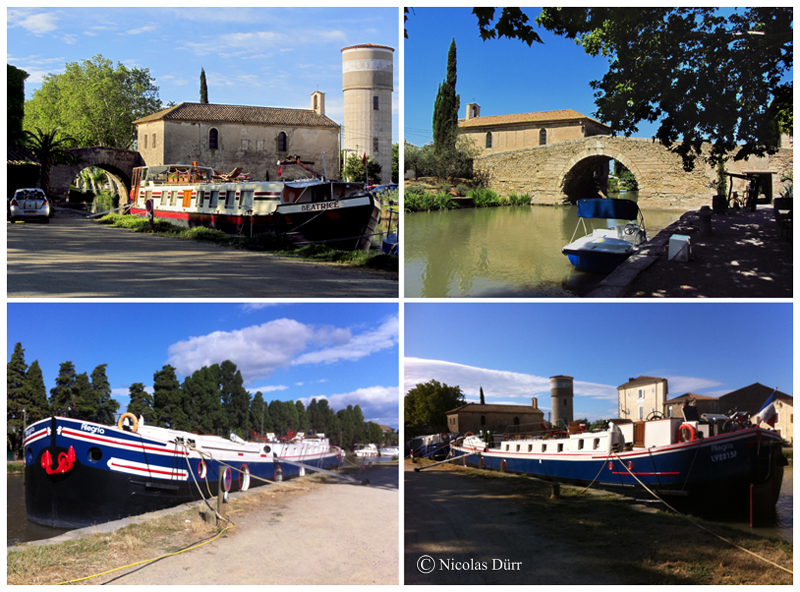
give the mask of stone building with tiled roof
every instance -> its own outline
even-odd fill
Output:
[[[476,434],[482,431],[490,431],[496,434],[501,434],[505,432],[507,427],[531,424],[540,425],[544,419],[544,414],[538,407],[537,398],[533,398],[530,406],[521,405],[487,404],[468,403],[447,412],[447,430],[452,433],[461,433],[472,432]]]
[[[473,140],[481,151],[481,156],[533,147],[597,135],[609,135],[611,128],[572,109],[491,116],[480,116],[480,105],[469,103],[466,108],[466,118],[458,121],[459,134]]]
[[[696,407],[698,415],[707,413],[714,414],[718,414],[724,411],[720,407],[719,398],[710,396],[693,393],[687,393],[680,396],[668,400],[665,405],[665,417],[683,418],[682,408],[684,404]]]
[[[777,415],[774,427],[781,435],[783,439],[791,443],[793,442],[793,396],[757,382],[723,395],[719,399],[722,412],[726,412],[735,408],[741,412],[749,412],[754,423],[757,415],[768,398],[775,392],[775,408]],[[766,428],[766,423],[761,425]]]
[[[635,378],[630,378],[628,382],[617,387],[618,397],[619,418],[639,421],[647,419],[650,415],[656,413],[665,414],[666,395],[668,394],[668,380],[664,378],[641,376]]]
[[[254,180],[277,180],[279,169],[278,161],[298,154],[303,162],[313,162],[311,168],[323,174],[326,167],[328,177],[339,178],[339,166],[340,126],[325,115],[324,93],[318,91],[311,94],[311,109],[295,109],[221,104],[182,103],[137,120],[138,150],[147,165],[196,162],[201,165],[227,171],[239,167],[252,174]],[[283,167],[282,178],[289,179],[309,177],[309,173],[297,166]]]

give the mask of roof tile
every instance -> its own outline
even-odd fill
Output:
[[[276,125],[283,125],[339,128],[338,124],[326,116],[322,116],[309,109],[293,109],[251,106],[191,103],[184,102],[180,104],[138,119],[134,123],[144,123],[162,120],[173,121],[186,121]]]

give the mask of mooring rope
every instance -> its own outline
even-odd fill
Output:
[[[691,523],[723,541],[761,560],[770,564],[793,575],[793,571],[769,560],[745,548],[730,540],[725,538],[693,520],[673,507],[645,485],[632,471],[616,453],[614,453],[617,459],[622,465],[634,478],[642,487],[671,510],[679,515]]]

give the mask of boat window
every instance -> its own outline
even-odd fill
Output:
[[[204,201],[205,193],[205,192],[201,190],[198,193],[197,202],[197,207],[202,209]]]
[[[578,442],[578,449],[581,450],[584,448],[584,439],[579,439]]]
[[[217,207],[219,191],[217,190],[212,190],[210,193],[209,207],[211,208],[215,208]]]
[[[563,443],[559,443],[558,446],[558,452],[563,452]]]
[[[516,451],[519,452],[520,450],[520,446],[518,443],[516,446]]]
[[[162,191],[160,201],[160,205],[164,206],[165,205],[167,204],[167,198],[168,192],[164,191]]]
[[[177,196],[177,192],[175,191],[171,191],[170,194],[170,206],[175,206],[176,204]]]
[[[528,452],[532,452],[533,446],[534,445],[530,444],[528,446]]]
[[[253,198],[254,190],[241,190],[240,207],[242,209],[251,209],[253,206]]]
[[[277,152],[286,152],[288,149],[288,145],[287,136],[285,132],[280,132],[277,137]]]
[[[488,148],[492,148],[492,134],[491,132],[487,132],[486,137],[485,147]]]
[[[539,135],[539,145],[545,145],[547,142],[547,133],[546,129],[541,129]]]
[[[545,453],[547,449],[547,445],[546,444],[542,444],[541,448],[541,452]]]
[[[600,440],[599,438],[598,438],[594,438],[593,443],[593,449],[597,450],[598,448],[599,450]]]
[[[225,207],[226,209],[231,208],[234,206],[235,196],[235,190],[228,190],[226,192]]]
[[[215,128],[210,128],[208,136],[208,146],[210,150],[217,150],[219,146],[219,131]]]
[[[505,450],[508,451],[510,451],[510,445],[508,444],[506,444]]]

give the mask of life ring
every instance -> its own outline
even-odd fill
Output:
[[[198,464],[197,470],[197,474],[199,479],[203,480],[206,478],[207,474],[207,466],[204,460],[200,460]]]
[[[133,423],[132,430],[134,433],[138,431],[138,420],[134,414],[129,412],[126,412],[119,418],[118,423],[118,428],[123,430],[123,421],[127,418],[131,418]]]
[[[475,435],[471,432],[467,432],[464,437],[474,436]]]
[[[449,439],[449,434],[445,433],[442,433],[440,437],[443,442],[447,442]]]
[[[696,438],[696,432],[694,427],[690,424],[685,423],[680,425],[679,430],[679,441],[684,442],[694,441]]]

